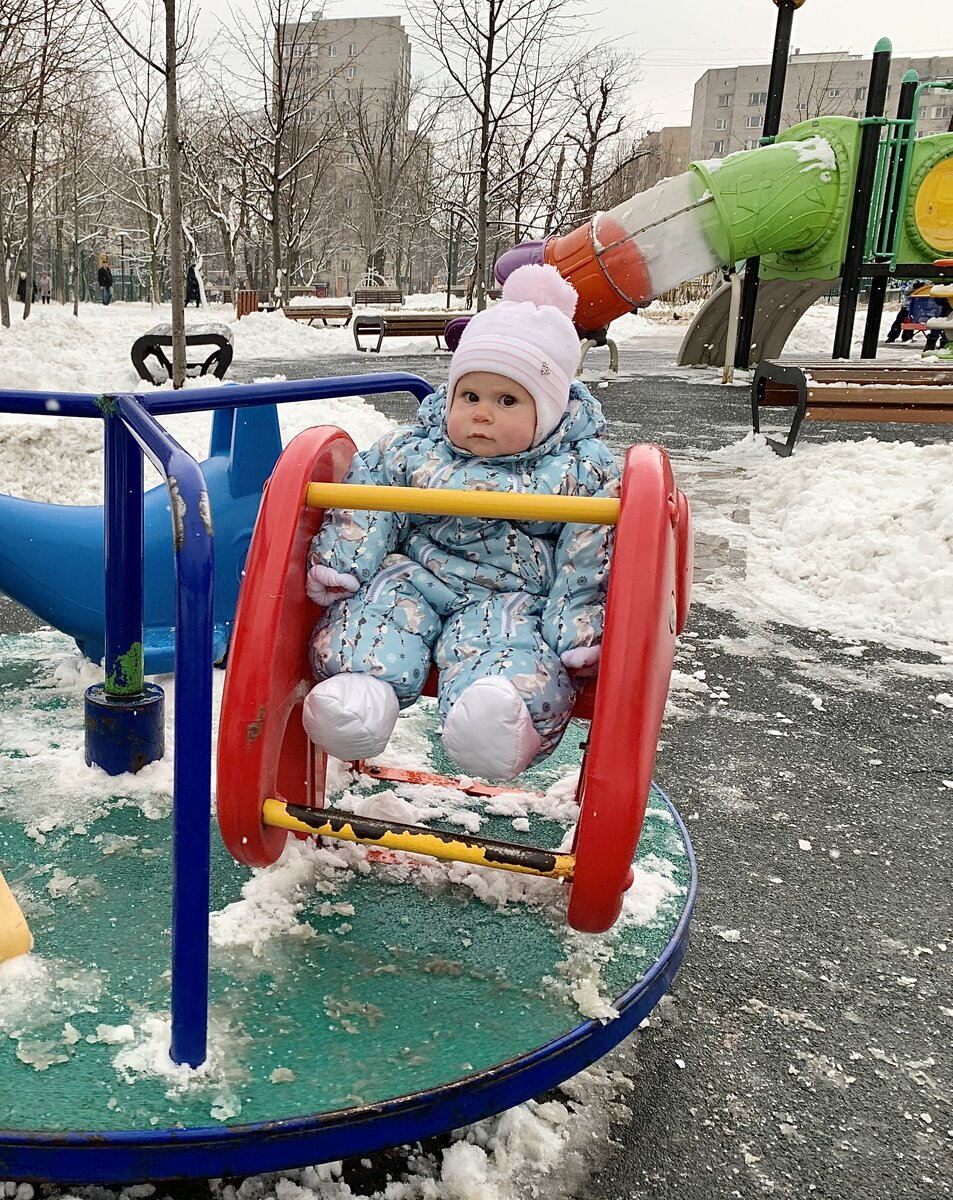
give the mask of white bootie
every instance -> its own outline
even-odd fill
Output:
[[[374,757],[382,752],[388,743],[398,717],[399,705],[394,689],[387,683],[371,675],[343,673],[323,681],[313,687],[303,702],[302,721],[309,738],[321,749],[333,757],[347,761]]]
[[[490,676],[478,680],[465,689],[452,706],[443,727],[442,737],[445,749],[465,774],[500,780],[510,780],[520,774],[539,752],[541,742],[525,703],[512,682],[500,676]]]

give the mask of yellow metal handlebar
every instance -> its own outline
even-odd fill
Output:
[[[313,483],[307,488],[307,503],[313,507],[397,512],[519,520],[616,525],[621,505],[619,499],[504,492],[431,489],[409,487]]]

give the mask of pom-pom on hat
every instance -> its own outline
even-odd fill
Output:
[[[572,319],[578,299],[576,291],[552,265],[526,265],[518,268],[505,280],[500,301],[469,320],[453,356],[448,383],[448,403],[452,402],[458,379],[471,372],[491,372],[519,382],[533,397],[536,407],[536,425],[532,446],[538,445],[555,429],[567,409],[570,388],[579,360],[579,339]]]

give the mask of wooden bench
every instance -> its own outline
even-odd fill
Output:
[[[834,421],[947,424],[953,422],[953,366],[931,366],[879,365],[874,362],[842,362],[784,363],[765,359],[757,366],[752,383],[752,425],[755,432],[760,432],[760,413],[763,408],[782,407],[795,409],[790,429],[784,443],[768,438],[768,442],[777,453],[785,457],[791,454],[802,423],[807,420]]]
[[[355,289],[352,299],[354,305],[388,305],[393,306],[403,304],[404,299],[402,291],[398,289],[382,287],[366,287]]]
[[[356,315],[353,322],[353,330],[355,345],[359,351],[379,352],[384,338],[396,336],[405,337],[432,336],[436,339],[437,349],[445,348],[445,336],[447,325],[458,318],[471,316],[471,313],[453,310],[440,313],[388,313]],[[377,337],[376,344],[368,347],[361,344],[361,336]]]
[[[207,322],[186,327],[185,343],[187,348],[195,345],[212,347],[211,352],[199,360],[186,362],[186,372],[192,375],[206,375],[211,371],[219,378],[223,378],[233,358],[233,348],[231,332],[227,326],[217,323]],[[131,349],[132,362],[141,378],[157,386],[166,380],[153,373],[146,360],[153,357],[166,373],[166,378],[172,378],[173,365],[164,348],[171,348],[173,343],[171,323],[160,323],[135,340]]]
[[[341,321],[343,328],[351,321],[353,310],[350,304],[323,303],[312,305],[291,305],[284,308],[284,314],[286,318],[299,321],[306,321],[310,327],[316,321],[320,319],[325,327],[330,320]]]

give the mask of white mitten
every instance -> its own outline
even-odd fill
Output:
[[[563,664],[573,678],[586,678],[596,676],[598,669],[598,665],[601,655],[601,643],[589,646],[574,647],[564,652],[560,657]]]
[[[343,596],[352,594],[358,590],[359,582],[353,574],[341,573],[322,564],[315,564],[308,570],[306,583],[307,595],[311,600],[322,607],[326,607]]]

